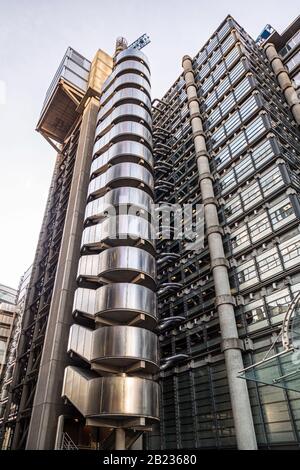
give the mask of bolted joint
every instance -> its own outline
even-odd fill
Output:
[[[244,349],[244,344],[242,340],[238,338],[225,338],[221,343],[221,351],[223,352],[227,350],[236,349],[243,351]]]
[[[194,139],[199,136],[203,137],[204,139],[206,136],[206,135],[204,131],[203,130],[199,130],[193,133],[193,137]]]
[[[211,179],[209,180],[214,181],[214,178],[212,174],[208,172],[207,172],[200,174],[198,179],[199,183],[203,180],[206,179]]]
[[[198,103],[199,106],[199,98],[196,96],[189,98],[187,102],[189,106],[192,102],[194,102]],[[193,84],[192,86],[194,86]]]
[[[215,301],[215,307],[217,308],[222,305],[230,305],[235,306],[236,304],[235,300],[234,299],[231,295],[224,295],[226,294],[222,295],[216,296]]]
[[[208,236],[215,233],[222,235],[224,234],[223,228],[221,226],[217,225],[209,227],[208,227],[206,231],[207,235]]]
[[[216,205],[214,206],[218,206],[218,202],[216,198],[214,197],[211,197],[203,199],[202,204],[205,206],[211,204]]]
[[[220,257],[222,258],[217,258],[211,261],[211,270],[212,270],[218,267],[224,267],[228,268],[229,266],[228,260],[224,257]]]
[[[205,157],[210,158],[210,155],[207,150],[200,150],[196,152],[196,158],[198,159],[200,157]]]
[[[190,115],[190,120],[194,119],[195,118],[199,118],[201,121],[201,116],[200,112],[195,112]]]

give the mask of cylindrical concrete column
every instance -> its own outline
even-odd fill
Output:
[[[124,450],[126,449],[125,444],[125,430],[122,428],[117,428],[115,431],[115,450]]]
[[[188,56],[184,56],[182,64],[184,71],[190,116],[197,162],[201,190],[211,263],[216,293],[216,305],[219,317],[222,340],[222,346],[224,353],[235,428],[238,448],[255,450],[257,447],[254,427],[246,381],[241,380],[238,376],[238,372],[244,368],[241,351],[241,343],[239,339],[235,319],[233,300],[231,294],[227,264],[224,251],[217,210],[217,203],[214,195],[213,178],[210,168],[208,155],[201,117],[192,63],[192,59]]]
[[[276,76],[278,82],[292,113],[297,124],[300,125],[300,101],[287,71],[273,43],[267,43],[264,48],[267,57]]]

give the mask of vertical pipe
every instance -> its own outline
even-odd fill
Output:
[[[242,346],[238,336],[234,311],[234,302],[231,294],[228,271],[228,263],[225,257],[222,239],[222,233],[217,212],[217,202],[215,198],[213,186],[213,177],[210,169],[209,160],[202,123],[192,63],[192,59],[188,56],[184,56],[182,63],[184,72],[192,130],[196,154],[202,200],[204,207],[204,212],[210,256],[216,295],[216,306],[218,311],[222,341],[222,348],[224,352],[233,415],[238,449],[249,449],[253,450],[257,449],[256,439],[246,381],[237,377],[239,371],[244,368],[241,351]]]
[[[58,418],[56,435],[55,442],[54,450],[60,450],[61,448],[63,431],[64,427],[64,415],[60,415]]]
[[[292,113],[297,124],[300,125],[300,101],[287,71],[287,70],[278,54],[274,44],[270,43],[267,43],[264,48],[267,57],[276,76],[278,82]]]
[[[116,428],[115,433],[115,450],[124,450],[126,449],[125,444],[125,430],[122,428]]]

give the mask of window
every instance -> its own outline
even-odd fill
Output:
[[[295,87],[296,88],[300,87],[300,70],[293,78],[293,80]]]
[[[253,324],[267,319],[266,309],[264,305],[263,304],[259,306],[257,306],[257,307],[245,312],[245,317],[248,325],[252,325]]]
[[[291,38],[283,49],[281,49],[280,54],[283,58],[285,56],[300,43],[300,31],[299,31]]]
[[[0,365],[4,363],[6,350],[6,342],[2,340],[0,340]]]
[[[254,167],[253,165],[251,156],[246,156],[242,161],[235,166],[235,171],[237,179],[240,183],[242,181],[254,172]]]
[[[289,71],[293,70],[300,62],[300,51],[298,51],[286,64],[287,67]]]
[[[300,235],[297,236],[279,245],[283,259],[285,267],[287,267],[287,268],[300,263]]]
[[[247,209],[252,206],[256,204],[260,199],[261,201],[261,192],[259,186],[257,182],[255,182],[255,183],[247,187],[242,193],[242,198],[244,205],[245,209]]]
[[[241,285],[242,284],[253,279],[257,278],[257,274],[255,266],[254,261],[250,261],[248,266],[243,269],[237,273],[238,275],[238,279]]]
[[[242,206],[241,205],[241,201],[239,196],[235,196],[234,198],[228,200],[224,207],[225,216],[226,216],[228,222],[235,217],[243,212]]]
[[[271,295],[266,297],[266,301],[268,309],[270,316],[274,317],[275,316],[286,313],[291,302],[291,297],[289,293],[288,289],[283,289],[283,290]]]
[[[281,175],[281,173],[278,167],[275,167],[261,178],[260,181],[263,191],[265,195],[269,192],[273,192],[278,187],[282,185],[283,181]]]
[[[292,206],[290,202],[288,202],[276,209],[270,210],[270,213],[272,224],[276,224],[284,220],[288,217],[294,214],[294,211]]]
[[[271,228],[270,223],[266,215],[264,214],[256,218],[251,222],[249,222],[249,227],[252,240],[254,242],[260,239],[266,235],[266,232],[271,231]]]
[[[238,252],[238,249],[241,249],[250,244],[250,240],[247,228],[246,226],[245,226],[232,233],[231,237],[233,250]]]
[[[220,183],[222,191],[222,192],[226,192],[230,190],[230,188],[236,184],[235,177],[233,170],[232,170],[225,175],[225,176],[220,179]]]
[[[252,151],[253,158],[256,168],[259,168],[272,158],[274,154],[272,147],[269,141],[269,140],[263,142]]]
[[[268,273],[271,275],[274,273],[269,273],[270,271],[275,269],[276,268],[281,265],[279,257],[278,252],[273,249],[271,254],[266,255],[262,255],[265,256],[264,258],[258,257],[257,260],[260,273]]]

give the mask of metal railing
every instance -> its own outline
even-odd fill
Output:
[[[64,432],[62,435],[61,448],[59,449],[64,450],[78,450],[78,448],[71,438],[68,434]]]

